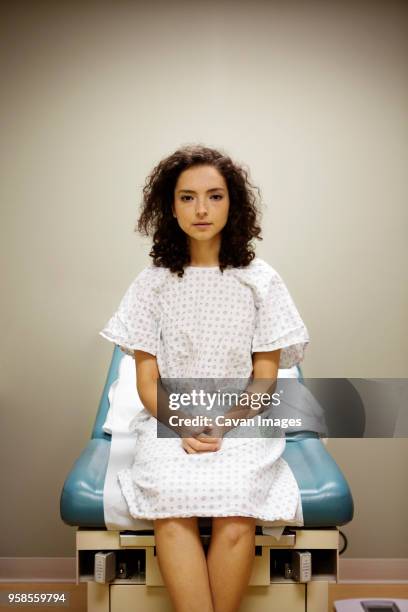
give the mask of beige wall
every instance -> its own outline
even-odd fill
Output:
[[[407,11],[403,3],[283,3],[279,2],[171,3],[99,3],[37,2],[3,10],[1,63],[3,72],[1,177],[2,327],[1,395],[2,409],[2,542],[0,556],[69,556],[75,554],[74,529],[63,524],[59,516],[59,498],[64,479],[89,438],[113,347],[98,335],[129,283],[148,261],[149,242],[133,233],[142,184],[153,164],[181,144],[196,141],[223,148],[250,167],[254,181],[260,185],[266,206],[263,219],[264,239],[256,251],[282,274],[310,331],[311,341],[303,368],[306,376],[361,377],[405,377],[408,373],[406,346],[407,324],[406,242],[407,82]],[[407,440],[339,440],[330,440],[328,447],[350,482],[356,505],[355,519],[343,529],[349,538],[348,557],[408,557],[406,511],[408,494],[404,469],[408,456]]]

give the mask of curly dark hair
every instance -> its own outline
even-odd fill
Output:
[[[168,268],[180,277],[184,276],[184,266],[190,264],[190,258],[187,237],[172,214],[175,187],[179,176],[184,170],[193,166],[210,165],[217,169],[224,178],[228,189],[230,204],[227,223],[222,230],[219,257],[219,267],[222,273],[226,267],[246,267],[256,256],[250,241],[255,238],[262,241],[261,228],[258,224],[260,190],[250,183],[248,170],[243,166],[233,162],[231,158],[223,152],[200,144],[183,146],[157,164],[147,178],[143,190],[143,199],[140,216],[135,230],[145,235],[153,234],[153,245],[149,254],[153,259],[154,265]]]

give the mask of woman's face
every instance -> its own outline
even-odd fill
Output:
[[[180,228],[191,238],[199,241],[209,240],[219,234],[227,222],[229,207],[229,196],[226,181],[217,169],[208,165],[190,167],[179,175],[175,188],[173,214],[177,219]]]

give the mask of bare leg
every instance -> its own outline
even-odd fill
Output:
[[[214,608],[215,612],[237,612],[243,597],[247,589],[253,566],[255,555],[255,519],[248,517],[212,517],[212,535],[207,557],[207,563]]]
[[[158,519],[154,520],[155,540],[157,553],[160,570],[176,612],[214,612],[211,596],[206,560],[203,546],[200,537],[197,517],[190,517],[186,518],[178,518]]]

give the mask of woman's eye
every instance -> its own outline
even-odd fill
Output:
[[[180,197],[181,201],[188,202],[186,201],[191,201],[192,197],[193,196],[187,195],[183,195],[181,196]],[[214,198],[218,201],[224,197],[220,194],[215,194],[209,197]]]

